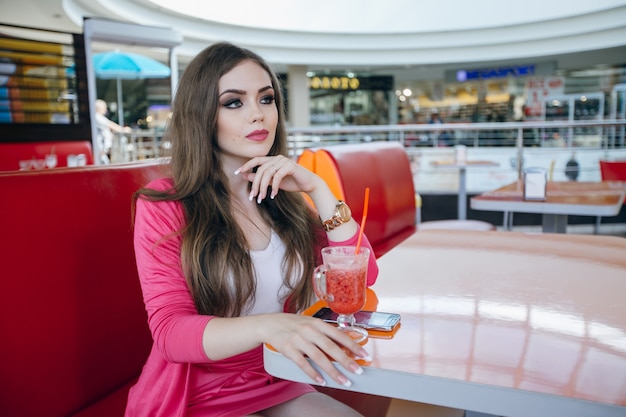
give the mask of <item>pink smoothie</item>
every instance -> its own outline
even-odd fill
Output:
[[[326,276],[327,294],[332,295],[332,301],[328,301],[330,309],[339,314],[350,314],[358,311],[365,305],[366,283],[366,268],[356,270],[345,270],[331,269],[327,271]]]

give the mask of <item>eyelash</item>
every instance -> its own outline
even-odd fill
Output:
[[[223,106],[227,108],[239,108],[243,105],[240,99],[236,98],[236,99],[229,100],[224,103]],[[275,96],[273,95],[269,95],[261,98],[260,102],[263,104],[269,105],[274,103],[275,101]]]
[[[262,104],[273,104],[275,101],[275,96],[273,95],[269,95],[264,97],[261,99],[261,102],[266,101],[268,102]]]

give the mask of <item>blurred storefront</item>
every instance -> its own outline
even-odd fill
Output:
[[[474,68],[455,68],[441,71],[440,76],[432,79],[412,81],[397,81],[395,75],[362,75],[350,73],[320,74],[308,72],[310,126],[373,125],[428,123],[433,113],[437,113],[443,122],[454,123],[499,122],[533,120],[586,120],[621,119],[625,118],[626,74],[626,65],[596,66],[571,70],[559,69],[555,61],[515,64],[504,64]],[[280,74],[287,90],[287,74]]]
[[[599,120],[613,118],[624,118],[624,86],[626,82],[626,65],[581,68],[576,70],[562,70],[557,68],[556,63],[545,62],[511,65],[502,65],[478,68],[462,68],[445,71],[442,79],[399,83],[396,88],[399,123],[427,123],[432,113],[438,113],[444,122],[483,122],[537,120]]]
[[[317,74],[310,71],[307,76],[309,91],[309,102],[310,122],[312,126],[371,125],[382,125],[393,124],[397,122],[394,91],[394,76],[368,76],[349,73],[345,74]],[[283,87],[287,90],[287,74],[280,74],[280,78],[283,82]]]
[[[312,125],[326,125],[330,124],[343,125],[385,125],[390,123],[390,109],[394,85],[392,76],[358,76],[353,74],[347,75],[319,75],[311,74],[309,78],[310,94],[310,101],[309,105]]]

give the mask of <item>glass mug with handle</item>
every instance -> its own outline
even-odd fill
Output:
[[[354,314],[364,307],[366,299],[366,292],[367,270],[370,253],[368,248],[360,248],[359,253],[356,253],[356,247],[352,246],[335,246],[322,248],[323,265],[318,266],[314,272],[313,282],[315,292],[319,298],[327,302],[330,309],[338,314],[337,324],[340,330],[347,333],[358,343],[363,342],[369,335],[365,329],[355,326]]]

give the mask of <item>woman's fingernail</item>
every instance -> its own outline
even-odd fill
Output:
[[[239,175],[240,173],[240,169],[237,169],[234,173],[234,175]]]
[[[324,386],[326,386],[326,382],[322,377],[318,376],[317,378],[316,376],[316,381],[319,385]]]
[[[363,368],[361,367],[357,364],[352,364],[350,367],[351,371],[356,374],[359,375],[361,375],[363,372]]]
[[[346,387],[350,387],[352,384],[352,383],[348,378],[343,375],[340,375],[339,378],[338,378],[341,384]]]
[[[262,202],[262,198],[259,196],[257,199],[257,204],[260,204]]]
[[[358,353],[357,359],[361,359],[367,361],[371,361],[373,358],[373,356],[368,352],[364,349],[360,349],[360,350]]]

